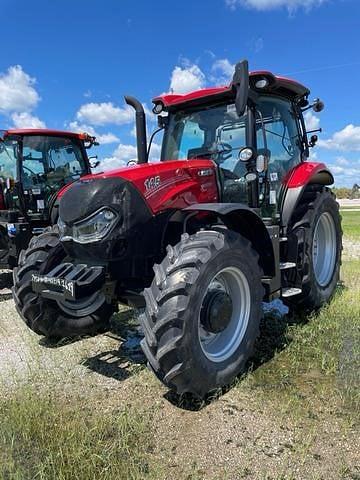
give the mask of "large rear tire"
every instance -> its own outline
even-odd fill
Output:
[[[285,301],[289,307],[298,311],[303,310],[307,311],[316,310],[330,300],[334,293],[338,283],[341,263],[342,239],[341,218],[339,212],[339,206],[333,193],[329,189],[325,188],[320,191],[307,192],[305,199],[296,209],[290,233],[298,236],[299,247],[302,263],[302,293]]]
[[[15,303],[18,312],[29,328],[38,334],[53,339],[89,334],[93,334],[106,331],[113,311],[113,307],[105,303],[93,313],[80,318],[71,317],[60,309],[56,302],[44,298],[33,291],[31,281],[33,273],[45,274],[64,260],[66,254],[59,239],[58,229],[55,225],[39,236],[32,238],[28,248],[20,253],[18,265],[13,272],[14,285],[12,290]]]
[[[145,289],[146,310],[141,319],[145,337],[142,342],[142,347],[149,365],[159,379],[167,386],[180,394],[189,393],[202,398],[210,391],[228,384],[243,370],[259,332],[259,325],[262,314],[262,301],[264,293],[261,281],[262,273],[258,263],[258,255],[247,240],[236,233],[227,230],[217,231],[201,231],[191,236],[184,234],[176,247],[168,247],[167,255],[160,265],[154,265],[155,277],[150,288]]]

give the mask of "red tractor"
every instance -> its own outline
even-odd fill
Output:
[[[228,87],[210,88],[183,95],[165,94],[153,100],[163,138],[160,162],[149,163],[143,106],[134,97],[124,97],[136,111],[138,165],[85,177],[63,192],[60,203],[58,226],[31,241],[29,248],[20,255],[19,265],[14,271],[14,297],[19,313],[32,330],[47,337],[59,337],[103,330],[119,302],[146,308],[141,320],[144,336],[142,347],[150,368],[163,383],[180,394],[187,392],[202,397],[210,391],[227,384],[242,371],[258,335],[263,301],[281,298],[296,308],[314,310],[329,300],[338,283],[342,243],[340,217],[334,196],[326,186],[333,184],[333,176],[323,163],[307,162],[309,150],[316,142],[315,134],[308,140],[303,114],[306,109],[322,110],[323,104],[318,100],[309,105],[309,90],[301,84],[265,71],[249,73],[247,60],[237,64],[232,82]]]
[[[16,129],[3,131],[0,140],[0,268],[5,269],[12,268],[16,265],[20,251],[26,248],[32,236],[43,232],[45,228],[57,221],[58,209],[57,193],[66,185],[91,172],[86,150],[95,143],[95,138],[85,134],[39,129]]]

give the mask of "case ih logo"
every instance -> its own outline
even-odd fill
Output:
[[[151,177],[146,179],[144,182],[144,184],[146,191],[147,192],[151,190],[155,189],[159,187],[161,182],[160,177],[161,176],[154,176],[156,177]]]

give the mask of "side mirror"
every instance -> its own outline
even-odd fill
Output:
[[[240,118],[244,114],[246,107],[248,98],[249,86],[249,69],[247,60],[243,60],[236,64],[234,73],[232,81],[232,86],[235,90],[236,95],[235,98],[235,105],[237,114]]]
[[[318,140],[318,136],[316,135],[312,135],[309,142],[309,147],[311,147],[311,148],[315,146]]]
[[[318,113],[322,111],[325,107],[324,102],[323,103],[320,99],[316,99],[313,104],[312,107],[314,112]]]
[[[169,120],[168,116],[164,116],[158,115],[157,119],[158,123],[158,127],[159,129],[163,129],[166,128],[169,122]]]

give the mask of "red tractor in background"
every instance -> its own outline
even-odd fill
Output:
[[[14,298],[18,311],[29,327],[40,335],[59,337],[104,330],[118,303],[147,307],[141,318],[144,335],[142,347],[151,369],[163,383],[180,394],[187,392],[202,397],[212,390],[227,384],[243,370],[258,335],[263,301],[281,298],[293,307],[309,310],[317,309],[331,298],[339,278],[342,238],[338,206],[328,186],[333,183],[333,176],[323,163],[307,162],[309,150],[316,142],[315,134],[308,140],[303,114],[306,109],[322,110],[323,102],[308,103],[309,90],[299,83],[265,71],[249,73],[247,60],[237,63],[232,82],[228,87],[210,88],[183,95],[165,94],[153,100],[163,138],[160,162],[149,163],[144,111],[141,103],[132,97],[124,97],[136,111],[138,165],[85,177],[61,192],[58,226],[32,240],[28,249],[21,253],[18,267],[14,269]]]
[[[86,150],[96,143],[95,138],[88,135],[53,130],[39,129],[15,129],[2,132],[0,140],[0,269],[8,269],[16,266],[20,251],[26,249],[32,236],[42,233],[49,225],[56,223],[58,214],[58,205],[57,196],[63,187],[85,175],[91,173],[90,165]]]

